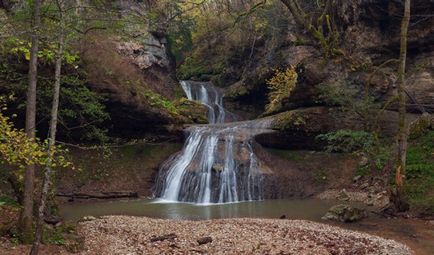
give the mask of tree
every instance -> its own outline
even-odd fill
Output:
[[[405,0],[404,5],[404,15],[401,23],[400,46],[400,53],[398,73],[398,79],[397,81],[398,85],[397,89],[398,97],[399,119],[398,124],[399,126],[397,138],[397,156],[395,180],[396,184],[396,190],[394,196],[394,205],[397,211],[404,211],[408,209],[408,204],[403,199],[402,194],[403,184],[405,176],[408,132],[406,120],[406,112],[405,77],[406,67],[407,45],[407,36],[410,19],[410,8],[411,0]]]
[[[55,79],[53,93],[53,98],[51,116],[49,128],[48,148],[47,149],[48,161],[45,170],[41,195],[39,208],[37,218],[37,222],[35,234],[35,239],[30,254],[33,255],[37,255],[38,253],[43,231],[44,214],[46,207],[48,192],[51,185],[52,165],[56,136],[57,124],[58,116],[59,100],[61,77],[62,59],[63,59],[65,39],[65,31],[64,6],[63,0],[56,0],[59,14],[59,35],[58,48],[55,65]]]
[[[41,19],[40,14],[41,0],[35,0],[31,2],[32,6],[32,24],[30,57],[28,78],[29,82],[27,91],[26,108],[26,112],[25,131],[29,139],[35,139],[36,115],[37,70],[38,64],[39,37],[38,30],[40,29]],[[35,173],[35,164],[31,164],[27,166],[25,174],[23,201],[23,209],[20,221],[21,235],[23,242],[30,242],[31,238],[33,219],[33,197]]]
[[[301,4],[296,0],[280,0],[288,9],[291,13],[295,20],[297,24],[307,30],[314,39],[318,41],[325,56],[326,57],[334,56],[340,52],[336,49],[336,45],[338,40],[338,34],[335,30],[332,20],[332,18],[330,14],[333,6],[333,0],[328,0],[316,1],[317,9],[322,10],[317,16],[319,17],[315,18],[311,13],[309,13],[303,9]],[[317,20],[315,25],[314,20]]]

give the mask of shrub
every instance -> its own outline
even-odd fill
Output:
[[[266,107],[266,114],[274,113],[278,111],[282,108],[282,104],[284,100],[289,98],[292,92],[295,88],[297,83],[298,76],[296,72],[293,67],[288,67],[285,71],[277,70],[272,78],[267,81],[267,85],[270,92],[268,93],[269,103]]]
[[[375,133],[365,132],[366,131],[343,130],[336,131],[325,134],[318,135],[317,139],[321,140],[327,143],[326,148],[327,152],[334,152],[353,153],[357,155],[362,155],[368,158],[368,162],[362,166],[361,172],[365,172],[370,169],[383,169],[392,157],[392,153],[393,151],[387,143],[379,141]]]
[[[361,151],[366,151],[374,145],[374,138],[372,134],[364,131],[342,130],[338,130],[338,131],[325,134],[318,135],[317,139],[327,142],[326,150],[329,152],[345,152],[345,153]]]
[[[406,180],[404,183],[405,195],[409,200],[410,204],[414,209],[422,211],[426,213],[434,213],[434,197],[431,195],[434,194],[434,131],[430,130],[424,135],[411,140],[408,149],[407,157]]]

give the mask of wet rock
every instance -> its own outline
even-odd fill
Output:
[[[362,209],[350,206],[350,205],[349,205],[342,204],[331,207],[329,210],[322,218],[322,219],[327,220],[332,220],[344,222],[353,222],[358,221],[366,217],[366,211]]]
[[[152,237],[150,240],[150,242],[164,241],[167,240],[172,241],[177,238],[177,235],[175,233],[171,233],[169,234],[158,236]]]
[[[217,163],[215,163],[214,165],[213,163],[212,170],[216,172],[220,172],[223,171],[223,166],[221,164]]]
[[[199,238],[197,241],[199,245],[208,244],[206,243],[211,243],[213,241],[211,237],[202,237],[204,238]]]
[[[62,219],[60,217],[51,215],[52,216],[48,216],[44,217],[44,220],[47,224],[56,225],[62,221]]]
[[[187,117],[189,119],[191,123],[202,124],[206,124],[208,123],[207,116],[207,110],[205,106],[198,102],[183,98],[178,101],[174,102],[174,106],[176,107],[180,115]]]
[[[91,221],[96,220],[96,217],[92,216],[84,216],[81,221]]]

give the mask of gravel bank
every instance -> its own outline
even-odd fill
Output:
[[[299,220],[249,219],[227,219],[200,221],[167,220],[125,216],[107,216],[94,220],[80,223],[80,232],[85,238],[85,251],[81,254],[314,254],[318,255],[327,254],[378,254],[384,255],[413,254],[408,247],[395,241],[357,232],[346,230],[328,225]],[[213,241],[201,245],[197,244],[199,239],[207,241]]]

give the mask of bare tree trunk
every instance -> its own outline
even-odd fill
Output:
[[[400,53],[398,75],[398,87],[399,119],[399,129],[397,139],[398,146],[397,151],[396,179],[396,192],[394,202],[397,211],[403,211],[408,209],[408,204],[403,200],[402,193],[403,184],[405,176],[407,147],[408,131],[406,120],[406,106],[405,83],[405,73],[407,49],[407,36],[410,17],[410,0],[405,0],[404,14],[401,25],[400,46]]]
[[[318,23],[316,28],[312,22],[312,17],[302,9],[300,5],[297,0],[280,0],[288,9],[291,13],[295,20],[297,24],[307,30],[313,38],[319,42],[322,50],[326,57],[330,57],[334,53],[334,49],[330,47],[333,47],[330,40],[335,38],[327,38],[323,31],[322,26],[326,23],[329,30],[328,33],[333,33],[331,23],[328,17],[327,13],[332,7],[332,0],[326,0],[321,16],[317,20]]]
[[[78,17],[80,15],[82,10],[82,7],[83,3],[82,5],[82,0],[75,0],[75,5],[76,5],[75,9],[75,13]]]
[[[30,255],[37,255],[42,237],[44,220],[44,212],[45,212],[48,194],[51,184],[51,180],[52,170],[51,165],[53,157],[56,138],[58,115],[59,101],[61,78],[62,58],[63,58],[65,39],[65,33],[63,13],[63,0],[59,0],[58,3],[60,19],[60,31],[56,61],[55,68],[55,81],[53,91],[53,97],[48,142],[48,161],[45,170],[38,214],[37,221],[34,243],[33,243]]]
[[[36,100],[37,78],[38,53],[39,47],[39,37],[38,32],[40,25],[40,14],[41,0],[35,0],[33,4],[33,19],[31,39],[30,59],[29,66],[29,71],[28,75],[29,81],[27,92],[26,107],[26,117],[25,130],[29,139],[35,139],[36,111]],[[23,198],[23,210],[21,214],[20,223],[21,237],[24,242],[30,242],[32,238],[33,212],[33,199],[34,185],[35,165],[28,165],[25,172],[25,176]]]

